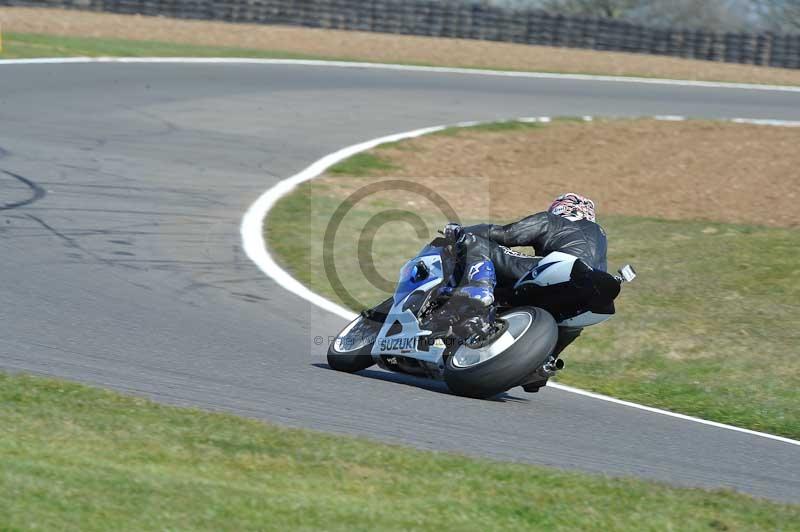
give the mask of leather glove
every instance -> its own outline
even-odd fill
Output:
[[[463,237],[464,233],[464,229],[462,225],[454,222],[450,222],[444,227],[443,234],[448,241],[452,243],[456,243]]]

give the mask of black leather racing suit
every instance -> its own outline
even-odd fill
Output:
[[[538,264],[541,258],[553,252],[562,252],[576,256],[592,269],[599,272],[607,272],[607,240],[605,232],[599,224],[586,220],[573,221],[547,212],[541,212],[507,225],[485,224],[463,228],[467,236],[464,241],[467,254],[467,264],[485,258],[491,259],[497,276],[497,288],[510,290],[521,277]],[[554,352],[555,357],[581,334],[582,329],[559,327],[559,339]],[[515,252],[509,247],[530,246],[534,248],[536,257]],[[612,286],[607,308],[613,314],[613,300],[619,291]]]
[[[484,238],[505,247],[532,246],[537,256],[542,257],[552,252],[562,252],[576,256],[593,269],[607,272],[607,241],[605,231],[596,223],[586,220],[573,221],[547,212],[541,212],[510,224],[501,226],[488,224],[466,227],[464,231]],[[519,268],[515,262],[513,253],[507,261],[500,258],[500,264],[494,263],[499,275],[502,268],[512,278]],[[513,280],[515,281],[520,278],[523,272]]]

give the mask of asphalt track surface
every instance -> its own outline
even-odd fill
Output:
[[[239,231],[241,215],[265,189],[331,151],[374,137],[441,123],[543,115],[647,115],[660,114],[800,120],[800,94],[589,81],[545,80],[303,66],[138,64],[2,65],[0,76],[0,368],[62,377],[142,395],[164,402],[230,412],[286,425],[357,435],[419,447],[610,474],[662,480],[677,485],[732,488],[776,500],[800,502],[800,446],[672,418],[551,389],[529,396],[517,388],[495,401],[479,401],[450,396],[442,386],[375,370],[351,376],[328,370],[313,337],[334,334],[343,322],[283,290],[263,275],[242,252]]]

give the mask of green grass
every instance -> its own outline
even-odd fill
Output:
[[[530,130],[534,130],[544,128],[550,123],[582,123],[586,121],[581,117],[572,116],[561,116],[549,118],[548,122],[534,121],[510,120],[482,123],[466,126],[451,126],[430,134],[430,136],[444,136],[455,137],[463,134],[480,133],[509,133]],[[407,150],[420,149],[417,147],[413,149],[408,142],[398,141],[376,147],[376,150],[391,148],[403,150]]]
[[[397,168],[391,162],[386,159],[372,153],[359,153],[331,167],[328,172],[335,175],[344,175],[356,177],[363,177],[373,175],[377,172],[383,172]]]
[[[0,529],[85,530],[500,530],[791,530],[800,522],[800,506],[780,505],[729,492],[680,489],[642,481],[570,473],[545,468],[470,459],[450,454],[423,452],[356,439],[281,428],[231,416],[165,406],[103,390],[55,380],[0,374]]]
[[[637,268],[641,277],[625,289],[617,302],[618,314],[611,322],[585,330],[583,337],[563,354],[568,366],[558,381],[621,398],[747,428],[800,438],[800,272],[800,234],[797,230],[693,221],[670,221],[630,217],[605,217],[600,220],[609,234],[611,268],[631,261]],[[405,196],[369,198],[356,205],[343,221],[333,246],[338,273],[349,296],[344,298],[335,292],[321,263],[323,233],[342,197],[332,179],[304,184],[274,207],[266,223],[268,243],[285,267],[314,290],[358,311],[387,297],[389,288],[378,289],[365,280],[358,258],[359,237],[367,220],[387,209],[404,209],[419,215],[430,230],[419,237],[407,223],[394,222],[379,229],[373,242],[375,266],[390,286],[401,266],[448,220],[409,201]],[[497,129],[483,127],[482,131],[505,131],[506,123]],[[372,175],[390,175],[391,171],[379,171]]]
[[[641,275],[635,284],[626,288],[618,303],[618,316],[606,325],[586,330],[585,337],[566,353],[569,369],[560,381],[615,396],[736,425],[800,438],[800,332],[797,320],[800,304],[800,231],[702,222],[675,222],[638,218],[612,217],[602,220],[609,233],[612,265],[632,261]]]
[[[290,59],[345,59],[296,53],[274,50],[265,50],[225,47],[202,46],[162,42],[101,38],[66,37],[34,34],[3,33],[3,51],[0,55],[3,59],[24,58],[88,56],[89,57],[112,56],[135,57],[240,57]]]
[[[453,136],[457,136],[464,133],[470,133],[474,132],[479,133],[497,133],[510,132],[534,129],[538,129],[546,126],[546,124],[539,122],[524,122],[516,120],[510,120],[506,121],[502,121],[478,124],[464,127],[458,126],[448,127],[440,131],[433,133],[433,135]]]

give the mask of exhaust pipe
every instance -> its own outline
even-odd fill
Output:
[[[565,366],[565,362],[561,359],[555,359],[551,356],[549,360],[540,368],[538,372],[541,377],[549,378],[555,376],[557,371],[562,370]]]

